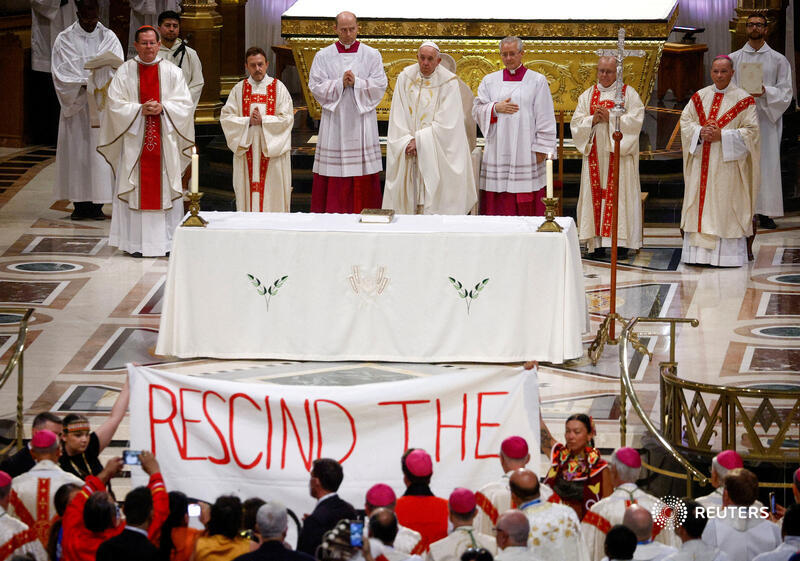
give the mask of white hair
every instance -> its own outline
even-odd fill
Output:
[[[287,509],[283,504],[277,501],[268,501],[258,509],[256,517],[256,527],[261,537],[265,539],[279,537],[287,530],[288,526]]]
[[[499,44],[499,48],[502,50],[503,44],[516,43],[517,49],[520,52],[524,50],[524,43],[519,37],[515,36],[507,36],[502,39]]]
[[[712,470],[717,473],[720,482],[722,482],[727,474],[731,471],[720,464],[719,463],[716,456],[712,460]]]
[[[613,451],[609,464],[613,466],[617,474],[617,476],[622,482],[629,483],[633,483],[639,479],[640,472],[640,468],[636,468],[628,466],[618,459],[616,451]]]

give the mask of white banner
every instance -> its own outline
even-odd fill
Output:
[[[528,440],[532,459],[530,467],[538,473],[539,453],[538,381],[535,372],[516,368],[489,366],[399,381],[349,386],[305,386],[234,382],[197,376],[188,376],[128,365],[131,386],[130,419],[131,448],[152,450],[158,459],[168,490],[181,490],[191,497],[211,502],[219,495],[233,493],[243,499],[251,497],[279,499],[298,513],[311,512],[315,501],[308,494],[309,471],[314,458],[329,457],[341,461],[345,478],[338,494],[358,508],[363,507],[366,490],[377,481],[391,485],[399,497],[404,491],[399,458],[408,447],[425,448],[435,462],[431,488],[437,495],[447,497],[454,487],[463,486],[474,490],[502,475],[497,453],[504,438],[518,434]],[[146,478],[139,467],[133,471],[133,484],[143,484]]]

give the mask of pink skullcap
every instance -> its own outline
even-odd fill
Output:
[[[377,507],[383,507],[391,504],[396,501],[396,495],[391,487],[383,483],[379,483],[372,486],[366,493],[366,502],[370,505]]]
[[[728,470],[730,470],[743,467],[743,461],[740,455],[733,450],[725,450],[716,456],[716,460],[719,465]]]
[[[451,494],[449,498],[449,507],[452,512],[459,514],[471,514],[476,507],[476,501],[475,494],[471,491],[465,488],[456,488]]]
[[[800,489],[800,468],[799,468],[794,472],[794,476],[793,478],[795,486],[799,491]]]
[[[432,475],[432,461],[430,455],[422,449],[415,449],[405,457],[405,463],[406,467],[411,474],[417,477],[426,477]]]
[[[641,458],[638,452],[634,449],[630,447],[623,447],[616,450],[616,458],[625,465],[632,468],[641,468]]]
[[[513,459],[524,459],[528,454],[528,445],[524,438],[517,436],[512,436],[507,438],[502,442],[501,449],[502,453],[508,458]]]
[[[31,440],[31,447],[38,449],[44,449],[51,448],[57,442],[58,438],[56,434],[49,430],[39,430],[33,436]]]
[[[4,471],[0,471],[0,488],[9,486],[11,484],[12,480],[11,476],[5,472]]]

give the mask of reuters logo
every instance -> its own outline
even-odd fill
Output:
[[[687,509],[685,504],[682,499],[672,496],[666,496],[658,501],[653,507],[651,511],[652,518],[655,525],[660,528],[670,530],[674,530],[680,527],[686,521],[687,513]]]

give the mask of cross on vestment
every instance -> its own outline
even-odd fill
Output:
[[[615,131],[620,132],[620,123],[619,118],[625,112],[623,94],[623,63],[625,58],[630,56],[641,57],[645,56],[644,50],[628,50],[624,49],[625,32],[624,28],[619,28],[618,32],[617,49],[597,49],[598,56],[606,56],[615,58],[617,63],[615,105],[611,112],[615,119]]]

